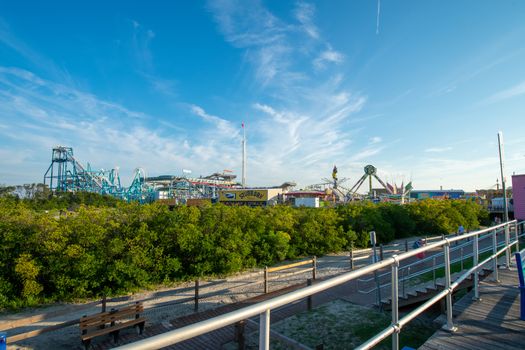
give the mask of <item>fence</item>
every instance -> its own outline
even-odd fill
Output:
[[[452,318],[452,294],[462,281],[474,273],[474,284],[475,296],[479,298],[478,285],[478,270],[488,262],[493,261],[495,268],[493,273],[497,274],[497,260],[499,255],[505,253],[505,266],[510,267],[510,251],[511,247],[519,244],[516,238],[511,243],[510,228],[513,228],[517,239],[518,223],[514,220],[489,228],[450,238],[445,238],[439,241],[414,250],[390,257],[357,270],[352,271],[284,295],[238,310],[133,343],[118,347],[119,350],[130,349],[154,349],[168,346],[259,315],[259,349],[269,349],[270,325],[270,314],[272,310],[340,285],[386,267],[391,267],[392,322],[389,326],[361,345],[358,349],[370,349],[387,337],[392,336],[392,349],[399,349],[399,334],[404,326],[440,300],[445,299],[446,305],[447,322],[444,328],[451,331],[455,330]],[[422,253],[428,252],[439,248],[443,250],[445,274],[445,289],[404,316],[400,320],[398,305],[399,294],[398,275],[400,262]],[[452,283],[450,267],[450,244],[467,238],[472,239],[473,251],[473,267],[467,270]],[[496,230],[504,229],[504,246],[500,250],[493,239],[493,254],[479,263],[479,236],[490,232],[494,238]]]
[[[272,280],[276,281],[286,277],[293,276],[311,271],[312,279],[308,278],[306,281],[309,286],[312,280],[316,280],[317,270],[317,259],[315,256],[310,259],[276,267],[267,268],[262,272],[253,273],[253,280],[248,282],[244,279],[239,281],[233,279],[229,282],[234,285],[214,290],[215,283],[196,280],[186,287],[173,290],[172,294],[177,296],[175,300],[157,302],[145,310],[145,316],[153,309],[165,308],[185,304],[189,313],[199,311],[199,302],[208,300],[218,296],[225,292],[233,292],[240,288],[253,288],[253,293],[260,294],[264,284],[264,293],[269,293],[269,282]],[[0,325],[0,331],[6,331],[10,333],[14,330],[22,327],[34,329],[28,331],[9,335],[8,340],[11,344],[19,341],[38,336],[44,333],[55,331],[67,327],[79,324],[80,316],[75,317],[71,314],[86,313],[93,314],[99,311],[104,312],[107,304],[116,309],[124,307],[132,302],[139,301],[146,302],[154,300],[159,301],[161,297],[154,294],[150,297],[144,298],[122,297],[104,299],[79,306],[74,305],[61,311],[47,312],[6,322]],[[50,324],[54,322],[48,321],[59,317],[64,320],[54,324],[41,327],[34,327],[36,323],[43,322]],[[311,265],[296,272],[299,267]],[[282,272],[277,276],[269,276],[277,272]],[[212,288],[212,291],[207,291],[207,288]],[[286,281],[283,283],[294,283]]]
[[[398,272],[400,276],[399,281],[402,287],[402,295],[406,295],[406,290],[405,286],[408,280],[433,272],[432,280],[436,285],[436,270],[444,268],[444,256],[443,252],[430,251],[431,255],[400,267]],[[465,260],[469,260],[474,257],[474,252],[468,252],[468,248],[474,243],[467,241],[456,245],[450,248],[451,257],[456,251],[456,258],[451,258],[450,264],[460,264],[460,271],[464,271],[464,266]],[[478,243],[481,243],[483,240],[492,238],[492,241],[484,248],[479,249],[479,254],[487,253],[491,251],[494,253],[498,250],[494,248],[505,246],[505,236],[501,237],[500,242],[498,242],[498,234],[504,234],[504,227],[479,235]],[[364,289],[368,285],[376,283],[376,277],[370,277],[368,278],[361,278],[357,280],[358,284],[357,288],[359,293],[364,294],[369,294],[373,292],[377,292],[378,288],[382,290],[390,286],[391,282],[381,283],[369,289]],[[380,281],[390,276],[390,272],[379,274],[377,279]],[[467,240],[466,235],[458,236],[463,240]]]

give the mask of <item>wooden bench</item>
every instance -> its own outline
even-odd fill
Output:
[[[517,252],[515,253],[518,275],[519,279],[520,299],[520,318],[521,320],[525,320],[525,285],[524,270],[525,260],[524,262],[525,254],[525,250],[521,250],[523,251]]]
[[[115,310],[114,308],[110,311],[88,316],[83,316],[80,320],[81,339],[86,349],[89,349],[92,338],[107,334],[112,335],[115,344],[118,342],[119,332],[122,329],[129,327],[137,327],[140,335],[142,333],[146,319],[139,316],[143,311],[143,306],[141,302],[136,302],[135,304]]]

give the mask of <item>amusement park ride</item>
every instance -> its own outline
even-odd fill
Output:
[[[92,170],[89,163],[85,169],[75,158],[71,147],[56,146],[52,151],[52,161],[44,176],[44,184],[48,185],[51,190],[59,192],[75,192],[80,191],[93,192],[114,197],[128,201],[151,202],[157,199],[176,199],[180,204],[191,198],[216,198],[218,189],[229,188],[239,185],[234,180],[236,175],[224,173],[215,173],[207,177],[193,178],[187,176],[188,171],[183,171],[183,175],[179,176],[168,175],[153,177],[146,177],[145,172],[141,167],[136,169],[130,187],[123,187],[120,180],[118,168],[109,170]]]
[[[89,164],[85,168],[75,158],[71,147],[56,146],[52,151],[52,160],[44,176],[44,182],[52,191],[61,192],[75,192],[79,191],[92,192],[111,196],[128,201],[149,202],[159,199],[165,199],[174,200],[178,203],[185,203],[188,199],[201,198],[217,199],[220,189],[241,188],[242,184],[235,182],[236,175],[231,174],[229,170],[203,177],[196,178],[188,177],[190,171],[184,170],[181,176],[166,175],[154,177],[146,177],[145,172],[142,168],[135,168],[133,179],[129,187],[122,187],[118,168],[107,170],[93,170]],[[403,202],[412,188],[411,183],[404,187],[398,188],[382,181],[377,174],[377,169],[372,165],[365,166],[363,175],[350,189],[343,185],[348,179],[338,179],[338,168],[334,165],[332,173],[332,180],[325,178],[323,183],[306,187],[307,190],[324,191],[333,195],[336,202],[343,203],[356,200],[395,201]],[[372,181],[373,177],[385,188],[386,192],[377,196],[372,187]],[[367,195],[356,193],[367,179],[369,180],[369,190]]]
[[[88,162],[87,168],[85,168],[77,161],[73,155],[73,149],[69,147],[58,146],[52,149],[52,161],[44,176],[44,184],[48,184],[50,189],[59,192],[75,192],[79,191],[92,192],[113,196],[120,199],[131,201],[147,202],[154,200],[154,191],[146,185],[144,170],[140,168],[135,169],[134,177],[130,186],[126,188],[121,185],[118,168],[107,170],[92,170]]]
[[[397,186],[386,183],[377,175],[377,168],[372,165],[366,165],[364,168],[364,173],[360,179],[350,188],[341,185],[348,180],[347,178],[339,179],[337,175],[338,170],[335,164],[332,173],[332,180],[323,177],[323,183],[312,185],[307,187],[308,190],[322,190],[330,192],[335,196],[337,201],[346,203],[350,201],[370,199],[371,200],[394,201],[404,202],[412,188],[411,182],[406,186],[401,185],[401,188],[397,188]],[[372,180],[374,177],[386,191],[386,194],[376,195],[372,187]],[[366,195],[360,194],[357,192],[367,179],[369,180],[369,190]]]

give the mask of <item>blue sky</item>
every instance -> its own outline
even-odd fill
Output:
[[[17,184],[42,181],[54,145],[71,146],[80,162],[106,169],[118,166],[124,183],[128,183],[135,167],[143,167],[148,175],[179,174],[190,168],[195,176],[230,169],[241,175],[241,123],[245,121],[248,140],[248,185],[275,185],[292,180],[303,186],[330,176],[334,163],[350,185],[359,179],[366,164],[374,164],[384,180],[400,183],[412,180],[415,188],[462,188],[466,190],[492,187],[499,176],[497,131],[504,131],[506,175],[525,172],[525,1],[381,1],[378,12],[378,1],[176,1],[131,2],[5,1],[0,1],[0,183]]]

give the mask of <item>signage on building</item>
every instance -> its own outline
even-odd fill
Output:
[[[239,202],[249,202],[268,201],[268,190],[248,189],[232,189],[230,190],[224,190],[219,192],[219,201],[224,202],[230,202],[234,201]]]

